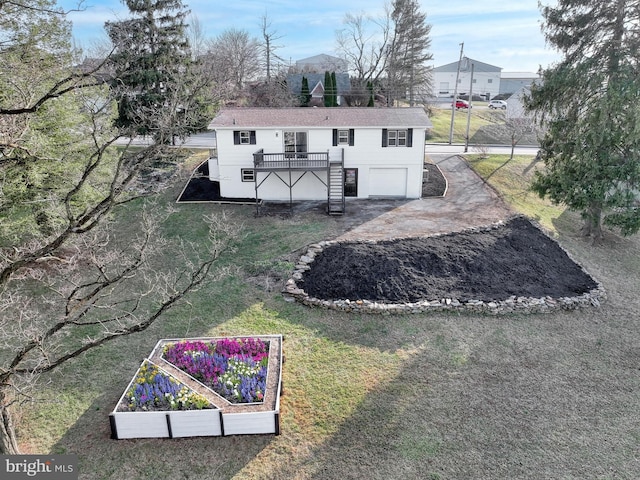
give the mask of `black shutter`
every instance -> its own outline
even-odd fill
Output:
[[[387,129],[382,129],[382,147],[387,147]]]
[[[350,146],[354,146],[355,142],[355,130],[353,129],[349,129],[349,144]]]
[[[256,143],[256,131],[250,131],[250,144],[255,145]]]
[[[407,132],[407,147],[412,147],[413,135],[413,129],[411,128],[409,128]]]
[[[234,145],[239,145],[240,143],[240,132],[238,131],[234,131],[233,134],[234,141]]]
[[[338,144],[338,131],[337,129],[333,129],[333,146],[337,146]]]

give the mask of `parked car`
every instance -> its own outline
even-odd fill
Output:
[[[507,106],[507,103],[503,100],[491,100],[487,106],[491,109],[499,109],[506,110]]]
[[[458,98],[455,102],[455,108],[458,109],[464,108],[465,109],[469,108],[469,102],[465,100],[459,99]]]

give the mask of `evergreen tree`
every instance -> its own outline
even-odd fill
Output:
[[[325,71],[324,84],[324,107],[331,107],[332,105],[331,95],[332,89],[332,81],[331,76],[329,71]]]
[[[302,76],[301,98],[301,102],[302,106],[308,106],[311,98],[309,87],[308,80],[306,76]]]
[[[120,128],[128,129],[130,134],[152,135],[157,142],[165,143],[176,135],[182,136],[202,128],[203,116],[201,112],[207,108],[206,98],[194,91],[197,82],[193,75],[193,67],[186,29],[185,18],[188,14],[181,0],[124,0],[130,11],[132,18],[116,22],[107,22],[105,28],[115,48],[112,63],[115,73],[112,87],[118,91],[118,116],[115,124]]]
[[[369,93],[369,98],[368,102],[367,107],[374,107],[375,105],[374,95],[373,90],[373,85],[371,81],[370,81],[368,82],[367,83],[367,90]]]
[[[393,25],[393,34],[388,51],[387,70],[387,93],[391,106],[396,98],[402,98],[408,93],[410,106],[413,106],[419,92],[431,91],[431,70],[428,63],[433,57],[429,50],[431,44],[430,35],[431,25],[426,22],[426,14],[420,10],[420,3],[416,0],[393,0],[391,18]]]
[[[336,76],[335,72],[331,72],[331,87],[332,85],[331,94],[331,105],[332,107],[336,107],[338,106],[337,97],[337,83]]]
[[[560,0],[555,7],[543,7],[544,31],[548,42],[564,54],[561,61],[542,72],[542,81],[534,85],[527,104],[547,130],[541,145],[541,156],[547,166],[544,171],[538,172],[532,186],[536,192],[581,213],[584,220],[583,233],[597,241],[602,237],[602,223],[618,228],[625,236],[640,230],[640,134],[637,129],[640,119],[637,102],[640,97],[640,34],[635,27],[640,19],[637,2],[625,0],[587,0],[578,4],[573,0]]]

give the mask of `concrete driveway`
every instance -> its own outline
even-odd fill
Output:
[[[396,238],[425,236],[462,230],[470,227],[486,225],[505,219],[513,213],[499,197],[467,164],[459,155],[429,153],[429,157],[440,169],[448,181],[448,188],[444,197],[403,201],[365,200],[347,203],[345,216],[341,218],[350,223],[354,220],[354,227],[338,238],[340,240],[380,240]],[[361,221],[358,225],[358,216]]]

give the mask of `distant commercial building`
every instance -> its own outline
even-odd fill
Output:
[[[501,76],[499,92],[501,94],[513,94],[519,91],[524,87],[530,86],[534,81],[539,80],[539,76],[537,74],[529,72],[503,72]]]
[[[468,94],[471,86],[473,95],[478,95],[485,96],[488,100],[499,94],[500,86],[501,72],[502,68],[484,63],[470,58],[464,57],[461,62],[456,61],[433,69],[433,74],[434,96],[439,97],[452,97],[454,93],[456,80],[456,75],[458,75],[458,81],[457,90],[458,94]],[[471,74],[473,64],[473,84],[471,84]],[[459,75],[458,72],[458,64],[460,64]]]
[[[458,95],[468,95],[471,85],[471,66],[474,66],[472,91],[473,95],[483,96],[488,100],[500,94],[512,94],[530,85],[540,77],[535,73],[527,72],[502,72],[502,68],[484,63],[470,58],[464,57],[461,62],[454,62],[434,68],[433,73],[434,96],[443,98],[452,97],[454,93],[456,75],[458,75]],[[460,69],[458,74],[458,63],[460,63]]]

